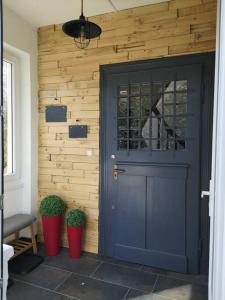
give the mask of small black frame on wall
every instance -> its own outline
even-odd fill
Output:
[[[67,106],[56,106],[50,105],[52,106],[46,106],[45,114],[46,118],[46,122],[67,122]]]
[[[69,127],[69,138],[87,138],[87,125],[72,125],[70,126]]]

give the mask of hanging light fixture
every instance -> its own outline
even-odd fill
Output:
[[[76,20],[72,20],[63,24],[62,29],[64,33],[74,38],[75,44],[76,44],[78,48],[83,49],[87,48],[89,44],[91,39],[98,37],[99,37],[102,31],[100,27],[96,24],[87,20],[84,15],[83,12],[83,0],[81,0],[81,13],[80,18]]]

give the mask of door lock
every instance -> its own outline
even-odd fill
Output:
[[[117,180],[118,178],[118,174],[121,174],[126,172],[126,170],[124,169],[119,169],[117,165],[114,165],[113,168],[113,176],[114,180]]]

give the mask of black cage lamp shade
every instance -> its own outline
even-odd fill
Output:
[[[100,27],[96,24],[87,20],[83,14],[83,0],[81,0],[81,15],[79,19],[69,21],[63,24],[62,28],[63,32],[69,36],[74,38],[75,43],[77,47],[82,49],[87,48],[89,44],[91,39],[98,37],[99,37],[102,31]]]

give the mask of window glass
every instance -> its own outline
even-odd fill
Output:
[[[13,119],[13,107],[12,109],[13,101],[13,64],[9,62],[4,60],[3,63],[3,108],[4,130],[4,174],[7,175],[13,174]]]

